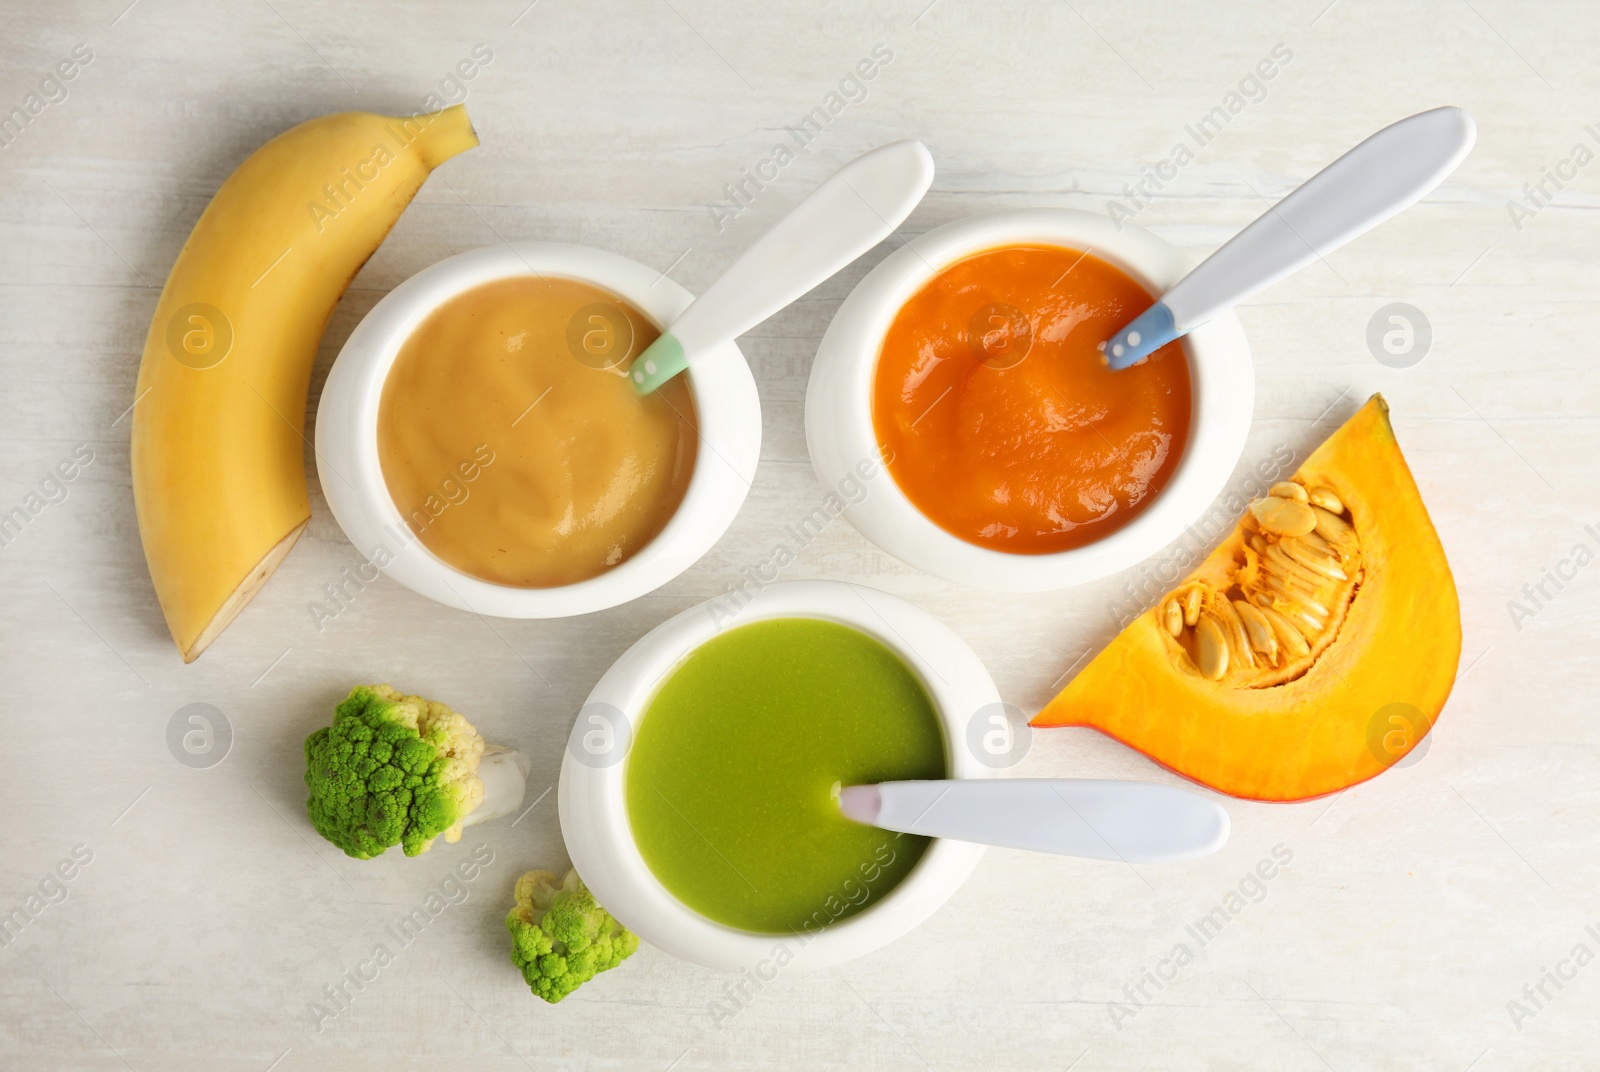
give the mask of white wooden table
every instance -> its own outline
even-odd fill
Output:
[[[1599,32],[1589,5],[1447,0],[1400,9],[1363,0],[1229,5],[937,1],[781,7],[683,0],[326,4],[300,0],[84,0],[0,9],[0,110],[19,104],[79,45],[93,56],[0,156],[0,509],[17,505],[82,444],[94,459],[0,554],[5,761],[0,780],[0,910],[50,892],[0,954],[0,1065],[31,1069],[731,1069],[735,1068],[1440,1069],[1595,1068],[1600,1000],[1600,739],[1595,706],[1598,569],[1583,568],[1528,619],[1507,607],[1582,544],[1598,551],[1600,196]],[[303,816],[301,741],[354,682],[389,681],[450,702],[534,757],[533,795],[555,782],[570,719],[602,669],[650,626],[728,587],[824,495],[807,462],[801,413],[808,366],[830,314],[862,274],[908,235],[974,212],[1017,206],[1128,207],[1135,221],[1201,257],[1331,157],[1388,121],[1445,102],[1473,111],[1481,139],[1463,168],[1420,206],[1240,309],[1259,369],[1255,428],[1239,471],[1283,444],[1302,457],[1374,390],[1383,390],[1460,584],[1465,632],[1462,678],[1423,760],[1328,800],[1282,806],[1233,803],[1233,841],[1220,855],[1185,867],[1131,868],[997,851],[929,925],[869,958],[812,976],[783,975],[733,1005],[729,979],[648,950],[556,1008],[533,1000],[508,962],[501,924],[515,872],[566,863],[553,800],[422,858],[352,862],[314,836]],[[580,240],[659,266],[696,291],[817,180],[865,148],[910,135],[930,145],[939,177],[901,235],[742,340],[762,391],[766,428],[759,479],[734,528],[702,562],[648,599],[579,620],[485,624],[378,581],[319,630],[308,607],[359,560],[314,488],[311,529],[253,605],[195,666],[180,664],[144,570],[129,485],[127,408],[157,290],[193,222],[229,170],[269,135],[324,111],[414,111],[476,44],[494,57],[462,91],[484,143],[432,179],[340,306],[321,348],[316,384],[359,317],[400,280],[447,254],[508,239]],[[1073,662],[1114,634],[1106,608],[1128,577],[1061,594],[1000,597],[944,583],[899,565],[837,521],[785,573],[871,583],[919,603],[955,626],[987,662],[1007,699],[1036,710]],[[334,1017],[309,1012],[482,841],[494,861]],[[1089,730],[1040,733],[1019,774],[1174,779],[1139,755]],[[709,208],[833,91],[846,105],[809,147],[734,217]],[[168,720],[188,703],[214,704],[232,727],[231,751],[207,770],[182,766],[167,749]],[[1390,368],[1368,350],[1369,321],[1397,301],[1426,317],[1432,344],[1420,364]],[[1237,91],[1237,112],[1140,208],[1123,192]],[[1185,926],[1229,903],[1239,909],[1203,948]],[[839,82],[875,50],[889,54],[860,92]],[[1289,860],[1259,891],[1246,877],[1274,853]],[[1272,80],[1239,85],[1278,48]],[[1180,942],[1195,955],[1181,970],[1161,966]]]

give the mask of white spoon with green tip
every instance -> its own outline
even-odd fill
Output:
[[[907,140],[888,144],[860,156],[829,178],[758,240],[633,361],[628,374],[638,394],[647,395],[693,364],[697,356],[741,335],[791,303],[881,242],[907,217],[929,188],[935,170],[930,153],[919,141]]]

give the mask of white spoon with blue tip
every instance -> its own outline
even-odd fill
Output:
[[[842,813],[853,820],[882,829],[1018,849],[1134,864],[1177,862],[1211,854],[1226,844],[1231,826],[1227,811],[1217,802],[1186,789],[1151,782],[1067,779],[975,779],[890,782],[842,787],[837,794]]]
[[[885,145],[860,156],[829,178],[756,242],[632,362],[628,375],[638,394],[646,396],[691,365],[697,356],[742,334],[790,304],[888,237],[918,204],[930,185],[935,171],[930,153],[919,141],[907,140]]]
[[[1370,229],[1413,204],[1449,175],[1471,150],[1475,140],[1475,123],[1461,108],[1443,107],[1416,114],[1382,129],[1333,162],[1262,215],[1167,291],[1162,298],[1103,345],[1106,364],[1114,370],[1128,367],[1234,305]]]

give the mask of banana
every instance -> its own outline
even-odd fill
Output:
[[[159,603],[184,662],[192,662],[222,632],[279,565],[310,519],[304,461],[304,415],[311,371],[323,329],[352,278],[380,244],[434,167],[479,143],[462,105],[436,113],[393,118],[369,113],[338,113],[302,123],[259,148],[223,184],[199,220],[171,270],[147,336],[135,394],[131,450],[132,480],[141,538]]]

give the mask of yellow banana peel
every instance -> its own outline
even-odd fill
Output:
[[[304,417],[311,370],[325,325],[354,275],[378,247],[434,167],[479,143],[462,105],[436,113],[397,117],[351,112],[316,118],[285,132],[259,148],[226,180],[200,218],[167,278],[146,342],[135,394],[131,451],[132,479],[140,531],[152,580],[170,630],[185,662],[192,662],[232,621],[281,562],[308,522]]]

